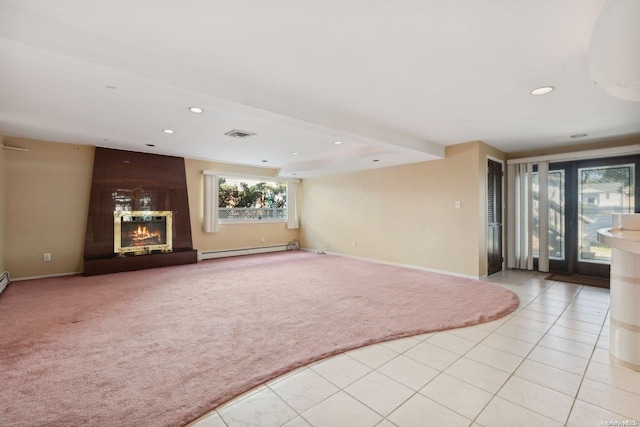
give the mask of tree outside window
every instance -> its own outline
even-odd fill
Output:
[[[287,221],[287,186],[286,182],[255,181],[243,179],[230,179],[220,176],[218,194],[219,217],[222,222],[253,221],[269,220],[274,221]]]

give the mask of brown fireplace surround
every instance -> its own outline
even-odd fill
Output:
[[[136,270],[197,262],[197,251],[193,250],[184,158],[109,149],[97,147],[95,151],[92,183],[84,251],[84,275],[93,275]],[[122,230],[117,230],[116,221],[126,221],[125,228],[130,234],[141,233],[136,237],[122,239]],[[129,229],[131,220],[139,222],[134,233]],[[163,222],[167,228],[161,232],[158,223]],[[166,244],[168,236],[171,244]]]

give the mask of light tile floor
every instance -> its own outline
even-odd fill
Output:
[[[640,373],[612,364],[609,359],[609,290],[544,280],[543,274],[518,271],[504,271],[485,279],[514,291],[520,297],[520,305],[514,313],[489,323],[390,341],[351,351],[308,365],[262,385],[227,403],[193,423],[192,427],[293,426],[335,427],[380,426],[526,426],[563,426],[640,425]]]

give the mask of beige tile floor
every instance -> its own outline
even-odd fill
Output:
[[[612,364],[609,359],[609,290],[544,280],[543,274],[517,271],[505,271],[485,279],[517,292],[521,302],[517,310],[506,317],[484,324],[390,341],[351,351],[308,365],[262,385],[227,403],[193,423],[195,427],[283,426],[293,427],[424,426],[587,426],[640,425],[640,373]]]

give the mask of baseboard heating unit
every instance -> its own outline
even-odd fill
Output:
[[[227,257],[275,252],[300,249],[298,242],[291,242],[287,244],[264,246],[258,247],[234,249],[215,251],[204,251],[199,253],[199,260],[203,260]]]
[[[0,275],[0,293],[3,291],[10,282],[9,272],[7,271],[6,271],[1,274]]]

